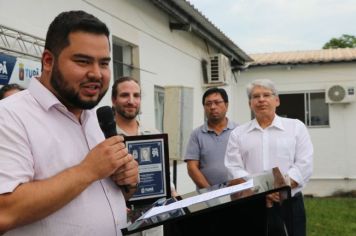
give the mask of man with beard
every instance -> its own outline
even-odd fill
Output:
[[[131,77],[121,77],[115,81],[112,87],[112,101],[113,107],[115,114],[116,125],[118,134],[125,136],[145,135],[152,134],[156,134],[160,132],[155,129],[149,129],[143,128],[137,119],[137,117],[140,111],[141,101],[141,89],[139,84],[137,80]],[[138,233],[132,234],[136,236],[140,235],[145,236],[158,236],[163,235],[163,227],[156,227]],[[172,182],[171,183],[171,196],[177,196],[176,191]],[[144,208],[146,206],[141,206]]]
[[[291,201],[293,221],[293,235],[298,236],[306,236],[306,218],[303,199],[301,191],[305,186],[312,175],[313,165],[313,146],[307,128],[300,120],[281,117],[276,114],[276,109],[280,104],[278,93],[273,82],[267,79],[260,79],[251,82],[247,86],[247,94],[251,111],[256,115],[254,119],[238,127],[231,133],[226,150],[225,163],[227,167],[230,178],[239,178],[271,169],[278,166],[282,174],[286,176],[290,183],[292,190],[292,197]],[[269,215],[268,235],[286,235],[284,232],[284,226],[278,222],[279,203],[279,193],[268,195],[267,203]]]
[[[203,125],[195,129],[191,134],[184,159],[187,163],[188,174],[195,183],[197,188],[205,188],[213,185],[222,183],[228,180],[227,175],[227,170],[224,164],[224,159],[225,151],[228,139],[231,132],[236,126],[236,124],[227,118],[226,114],[228,107],[228,96],[226,92],[223,88],[215,88],[215,87],[207,90],[203,95],[202,102],[207,120]]]
[[[42,55],[42,76],[32,79],[28,89],[1,102],[0,111],[0,234],[9,235],[52,235],[121,235],[120,229],[126,226],[126,210],[125,201],[134,193],[138,180],[138,166],[126,149],[121,136],[115,136],[105,140],[104,136],[99,127],[95,112],[92,108],[97,105],[108,89],[110,78],[110,56],[109,31],[106,25],[94,16],[82,11],[71,11],[59,14],[50,25],[46,37],[45,49]],[[126,185],[128,192],[121,191],[121,185]]]
[[[131,77],[121,77],[115,81],[112,87],[112,102],[114,111],[118,134],[121,134],[125,136],[141,135],[159,133],[159,131],[155,129],[147,129],[143,128],[137,119],[136,119],[140,111],[141,101],[141,89],[139,84],[137,80]]]

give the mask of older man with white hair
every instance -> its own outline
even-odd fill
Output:
[[[306,219],[303,198],[301,191],[305,186],[312,174],[313,164],[313,146],[306,127],[302,122],[296,119],[285,118],[281,117],[276,114],[276,109],[280,104],[279,96],[274,84],[271,80],[263,79],[254,81],[247,86],[247,93],[249,100],[249,105],[255,116],[254,119],[234,129],[231,133],[227,146],[225,157],[225,164],[228,169],[230,179],[237,178],[271,169],[278,166],[282,173],[290,179],[290,183],[292,190],[292,199],[294,234],[296,236],[302,236],[306,235]],[[274,202],[278,202],[279,196],[275,195],[270,199]],[[269,235],[278,235],[270,230]]]

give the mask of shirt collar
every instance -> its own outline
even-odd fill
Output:
[[[226,127],[225,127],[223,131],[228,130],[236,128],[235,127],[234,123],[227,118],[228,122]],[[206,133],[210,131],[210,132],[214,132],[213,130],[208,127],[208,125],[207,121],[205,121],[203,127],[202,126],[202,131]]]
[[[119,134],[126,136],[131,136],[125,132],[117,123],[116,125],[118,135]],[[144,131],[141,131],[142,128],[140,123],[138,123],[140,122],[136,120],[137,124],[138,124],[138,128],[137,133],[136,135],[140,135],[144,134]]]
[[[280,117],[276,114],[273,120],[271,125],[267,128],[274,128],[272,127],[282,130],[284,130],[284,127],[282,123],[281,117]],[[253,119],[251,123],[249,129],[248,127],[248,132],[249,132],[255,129],[262,130],[263,130],[258,123],[256,119],[257,118]]]
[[[278,129],[283,130],[285,129],[282,122],[282,118],[280,116],[276,115],[275,116],[275,117],[271,125],[271,127],[276,127]]]
[[[38,103],[44,110],[48,111],[51,107],[56,105],[60,105],[64,106],[53,93],[40,83],[38,78],[33,77],[30,82],[28,89],[31,94]]]
[[[41,83],[40,84],[39,78],[33,77],[30,81],[30,83],[28,89],[31,94],[40,106],[47,112],[53,107],[63,113],[70,117],[72,119],[76,121],[78,121],[77,120],[73,114],[63,105],[53,93]],[[89,116],[89,110],[83,110],[82,114],[81,115],[81,122],[83,122],[87,120]]]

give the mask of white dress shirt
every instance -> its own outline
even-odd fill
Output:
[[[15,94],[0,102],[0,194],[13,192],[19,184],[46,179],[57,174],[65,169],[79,164],[91,149],[104,139],[94,111],[90,110],[83,111],[80,123],[76,118],[56,97],[37,80],[33,78],[28,89]],[[5,235],[28,236],[49,235],[53,236],[72,235],[99,235],[112,236],[121,235],[120,227],[126,227],[126,211],[125,200],[120,189],[109,177],[93,183],[78,196],[62,208],[48,216],[36,222],[8,231]]]
[[[271,125],[265,129],[261,128],[256,119],[235,128],[231,133],[227,146],[225,157],[225,164],[228,169],[229,179],[244,177],[246,175],[258,173],[278,166],[283,175],[287,175],[298,183],[298,187],[292,190],[292,195],[302,190],[302,189],[308,181],[312,174],[313,166],[313,147],[306,127],[301,121],[294,119],[283,118],[276,115]]]

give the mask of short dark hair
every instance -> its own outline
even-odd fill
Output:
[[[25,89],[23,88],[19,85],[15,83],[11,83],[13,84],[8,84],[3,86],[2,88],[1,86],[0,93],[0,100],[4,98],[5,93],[12,90],[17,90],[21,91]]]
[[[207,90],[205,92],[202,99],[202,103],[204,106],[205,98],[208,96],[215,93],[219,93],[223,99],[225,103],[228,103],[228,96],[226,92],[223,88],[213,87],[214,88],[210,88]]]
[[[105,34],[109,41],[109,30],[105,23],[104,23],[94,16],[83,11],[68,11],[61,13],[53,20],[48,29],[46,37],[45,48],[56,56],[58,56],[63,49],[69,45],[69,34],[71,33],[80,31],[93,33],[96,34]]]
[[[117,88],[119,84],[127,81],[132,81],[136,82],[140,87],[138,80],[135,79],[135,78],[128,76],[123,76],[125,77],[121,77],[116,80],[115,81],[112,87],[112,99],[115,99],[117,96]]]

